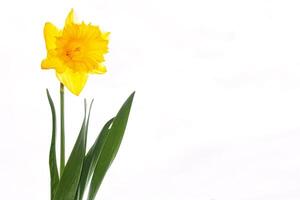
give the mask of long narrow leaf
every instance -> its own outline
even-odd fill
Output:
[[[87,160],[87,156],[85,156],[82,169],[80,178],[78,186],[76,193],[76,195],[75,199],[78,200],[79,200],[79,195],[80,197],[81,191],[79,190],[80,188],[80,186],[82,181],[82,177],[85,170],[84,171],[85,167],[86,164],[84,163],[88,162],[85,160]],[[87,142],[88,130],[89,124],[91,111],[94,100],[92,100],[90,104],[89,109],[88,117],[86,123],[86,140]]]
[[[49,157],[50,176],[51,182],[51,200],[53,200],[56,189],[59,182],[59,178],[57,165],[56,154],[56,116],[55,107],[52,99],[49,93],[48,89],[45,91],[47,92],[47,96],[51,110],[52,116],[52,136],[50,148]]]
[[[75,198],[76,193],[79,181],[83,163],[85,155],[86,145],[86,101],[85,103],[85,109],[84,118],[80,132],[72,151],[65,168],[58,186],[56,193],[54,197],[54,200],[74,200]]]
[[[94,200],[94,199],[101,184],[106,173],[114,159],[117,153],[121,143],[126,127],[131,107],[134,96],[134,92],[133,92],[126,101],[121,108],[115,118],[109,131],[107,136],[102,150],[99,157],[94,173],[92,178],[88,195],[88,200]]]
[[[86,141],[84,142],[87,142],[88,130],[90,118],[91,111],[94,100],[95,99],[93,99],[90,104],[89,109],[88,115],[85,127],[86,127],[85,132],[86,130]]]
[[[86,186],[87,185],[94,170],[101,151],[104,143],[108,134],[109,128],[114,118],[113,118],[107,122],[102,129],[95,142],[88,152],[85,158],[82,171],[79,185],[77,193],[78,199],[78,200],[82,200]]]

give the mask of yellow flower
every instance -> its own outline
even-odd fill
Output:
[[[63,30],[59,30],[56,26],[49,22],[45,24],[44,30],[44,34],[47,52],[47,57],[42,61],[41,65],[42,69],[56,69],[56,75],[60,82],[70,90],[74,95],[79,95],[85,85],[88,78],[88,73],[93,73],[102,74],[106,72],[106,68],[103,64],[104,60],[104,54],[108,52],[108,37],[109,33],[102,32],[98,26],[83,23],[74,23],[74,12],[72,8],[66,19]]]

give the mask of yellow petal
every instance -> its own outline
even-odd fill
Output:
[[[66,66],[62,61],[58,58],[54,56],[49,56],[48,54],[48,57],[42,61],[41,66],[42,69],[54,69],[57,71],[55,72],[61,73],[65,71],[67,67]]]
[[[59,35],[60,37],[60,32],[58,28],[54,25],[53,24],[48,22],[48,23],[45,24],[44,29],[44,36],[47,50],[55,49],[56,47],[56,39]]]
[[[74,72],[70,69],[68,68],[62,73],[56,73],[57,77],[60,81],[65,86],[74,94],[78,96],[84,87],[86,83],[88,77],[87,73],[78,72]]]
[[[105,40],[109,40],[110,32],[106,32],[102,34],[103,39]]]
[[[103,74],[107,72],[107,70],[105,66],[101,64],[100,64],[97,66],[98,67],[94,69],[91,73],[99,74]]]
[[[74,11],[72,8],[68,15],[65,21],[65,26],[70,25],[74,23]]]
[[[52,63],[51,59],[45,58],[47,59],[42,60],[41,67],[43,69],[51,69],[55,68],[53,63]]]

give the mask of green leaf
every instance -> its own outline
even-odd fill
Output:
[[[51,200],[53,200],[56,190],[57,186],[59,182],[59,178],[57,165],[56,154],[56,113],[54,104],[52,99],[49,93],[48,89],[46,91],[47,93],[47,97],[50,105],[52,116],[52,136],[50,148],[49,159],[50,174],[51,184]]]
[[[91,111],[94,100],[93,98],[91,102],[92,103],[90,103],[88,116],[86,124],[86,131],[85,129],[86,133],[86,142],[87,140],[88,130],[90,118]]]
[[[76,193],[79,181],[85,155],[86,147],[86,100],[85,103],[85,107],[84,118],[79,135],[74,146],[70,156],[67,163],[65,167],[60,181],[56,192],[54,198],[54,200],[74,200],[75,198]]]
[[[107,122],[102,129],[96,140],[93,145],[89,150],[85,158],[82,171],[79,185],[78,189],[77,194],[79,200],[82,200],[86,186],[88,183],[92,174],[93,173],[97,162],[105,140],[106,140],[106,136],[108,135],[109,128],[114,118],[113,118]]]
[[[110,128],[102,149],[100,153],[94,173],[91,182],[88,195],[88,200],[94,200],[94,199],[101,184],[106,173],[114,159],[117,153],[121,143],[126,127],[131,107],[135,92],[133,92],[126,101],[121,108],[113,121],[111,128]]]

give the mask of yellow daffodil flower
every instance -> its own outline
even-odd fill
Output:
[[[41,66],[42,69],[56,69],[56,75],[60,82],[70,90],[74,95],[79,95],[85,85],[88,78],[88,74],[102,74],[106,72],[106,68],[103,64],[104,60],[104,54],[108,52],[108,39],[109,33],[102,32],[98,26],[90,25],[92,24],[78,23],[74,22],[74,12],[72,8],[66,19],[64,28],[61,30],[51,23],[46,23],[44,29],[44,35],[47,52],[47,57],[42,61]]]

